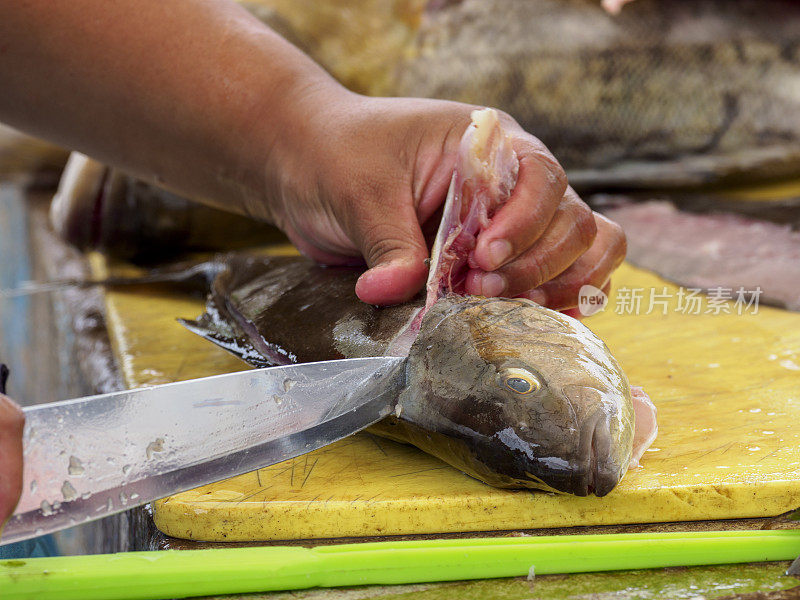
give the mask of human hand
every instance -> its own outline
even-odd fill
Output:
[[[24,416],[20,408],[4,394],[7,371],[4,365],[0,365],[0,532],[3,525],[12,514],[21,494],[22,484],[22,438],[24,422]]]
[[[453,102],[419,99],[366,98],[338,89],[312,92],[310,101],[326,110],[304,109],[302,121],[274,147],[280,169],[267,194],[278,199],[270,209],[269,218],[279,225],[302,252],[323,264],[362,264],[362,256],[369,268],[359,280],[355,291],[364,302],[387,305],[408,300],[418,292],[426,280],[428,249],[425,236],[435,230],[448,189],[460,140],[475,107]],[[510,116],[500,114],[505,129],[512,134],[520,165],[518,182],[509,201],[495,215],[489,227],[479,235],[472,262],[480,267],[467,276],[467,292],[489,296],[526,296],[556,309],[576,307],[579,288],[587,282],[602,288],[625,255],[625,241],[620,227],[592,212],[568,186],[562,168],[540,141],[523,130]]]

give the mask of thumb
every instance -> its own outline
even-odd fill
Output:
[[[398,209],[380,206],[370,214],[364,215],[358,226],[360,232],[358,246],[367,263],[370,268],[358,280],[355,291],[358,297],[366,303],[382,305],[396,304],[404,302],[414,297],[424,285],[428,270],[426,262],[429,252],[419,224],[417,215],[412,203],[408,202]]]

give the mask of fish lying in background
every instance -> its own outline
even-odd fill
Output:
[[[567,170],[571,183],[578,191],[602,188],[667,188],[770,179],[800,175],[800,96],[795,91],[800,74],[800,3],[793,0],[638,0],[611,16],[596,2],[579,0],[331,0],[310,3],[293,0],[251,0],[244,5],[256,11],[269,8],[266,20],[290,31],[306,51],[351,89],[371,95],[436,97],[495,107],[509,113],[527,130],[542,139]]]
[[[741,288],[744,297],[791,310],[800,311],[800,200],[766,201],[728,200],[718,198],[693,196],[634,202],[624,196],[597,196],[590,198],[592,205],[624,228],[628,243],[627,259],[638,266],[655,272],[665,278],[690,288],[699,288],[706,291],[720,290],[731,300]]]
[[[399,400],[397,415],[374,429],[379,434],[409,442],[490,485],[512,488],[525,487],[585,495],[607,495],[656,436],[655,409],[643,391],[630,386],[622,370],[604,343],[579,321],[526,300],[457,295],[468,267],[466,257],[480,231],[510,194],[515,183],[518,161],[494,110],[473,112],[473,121],[462,141],[455,173],[432,254],[427,296],[405,305],[381,308],[359,302],[353,290],[360,271],[346,268],[323,268],[301,257],[262,257],[233,253],[218,264],[204,316],[184,323],[188,328],[257,366],[392,354],[407,357],[407,385]]]

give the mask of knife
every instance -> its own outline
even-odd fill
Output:
[[[405,359],[398,356],[339,360],[259,369],[125,391],[25,408],[23,492],[16,510],[0,536],[0,544],[19,541],[118,513],[169,495],[290,459],[335,442],[375,423],[391,413],[405,380]]]

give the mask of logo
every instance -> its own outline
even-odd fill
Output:
[[[608,297],[603,291],[592,285],[584,285],[579,289],[578,304],[578,309],[581,314],[586,317],[590,316],[605,309],[608,302]]]

